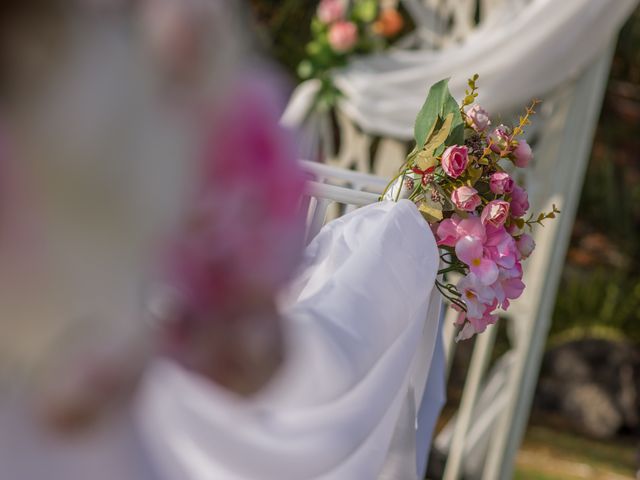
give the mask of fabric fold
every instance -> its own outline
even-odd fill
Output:
[[[477,72],[480,76],[481,93],[478,100],[488,111],[505,114],[520,108],[534,97],[543,96],[566,82],[574,79],[610,45],[624,22],[638,3],[638,0],[533,0],[518,9],[509,0],[461,43],[449,45],[441,50],[392,50],[376,55],[355,59],[348,67],[335,71],[334,81],[344,94],[338,106],[362,128],[369,133],[411,139],[416,115],[425,98],[429,86],[444,78],[451,77],[450,86],[452,92],[458,99],[464,94],[467,79]],[[305,118],[315,96],[317,85],[314,80],[301,84],[294,93],[283,119],[284,124],[293,125],[296,120]]]
[[[414,205],[408,201],[380,203],[359,209],[326,225],[307,248],[301,273],[283,304],[289,348],[285,364],[277,378],[259,397],[247,401],[236,398],[168,361],[158,361],[146,376],[136,408],[138,423],[151,456],[170,480],[252,479],[305,480],[366,480],[378,478],[384,467],[392,440],[413,443],[410,469],[415,472],[419,462],[415,459],[417,392],[424,390],[430,365],[414,366],[415,360],[431,363],[439,330],[439,298],[432,291],[440,260],[433,235]],[[400,414],[407,404],[413,405],[413,422]],[[442,391],[432,393],[435,399],[442,398]]]

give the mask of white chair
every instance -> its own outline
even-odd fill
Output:
[[[549,210],[553,203],[563,212],[558,219],[535,232],[537,251],[525,268],[525,283],[529,286],[522,298],[514,304],[507,317],[512,348],[487,377],[486,372],[493,350],[496,328],[491,328],[476,341],[458,413],[435,442],[435,447],[448,456],[444,478],[450,480],[460,478],[462,474],[487,480],[512,478],[513,464],[526,426],[555,298],[608,73],[613,49],[609,48],[574,81],[568,82],[544,97],[544,105],[528,135],[536,151],[536,159],[526,177],[533,211]],[[334,168],[317,165],[310,168],[351,184],[358,190],[372,177],[353,177],[351,170],[389,179],[404,160],[408,147],[407,138],[380,137],[366,133],[344,112],[338,109],[335,113],[340,139],[337,151],[330,151],[333,140],[327,125],[317,125],[325,151],[329,153],[326,163]],[[531,0],[404,0],[403,4],[416,21],[417,29],[408,43],[432,49],[444,49],[473,32],[479,21],[489,21],[498,6],[508,2],[515,8],[524,7]],[[373,195],[333,186],[311,184],[311,192],[320,198],[312,208],[310,232],[316,232],[324,219],[330,201],[359,205],[373,201]],[[447,312],[445,348],[450,362],[454,352],[454,310]]]
[[[433,432],[441,408],[444,402],[444,369],[445,359],[441,330],[424,327],[415,360],[411,370],[413,377],[421,387],[412,387],[407,397],[407,401],[398,420],[400,436],[392,438],[391,455],[394,459],[386,467],[380,478],[395,480],[398,473],[398,461],[405,465],[408,458],[415,458],[416,465],[402,467],[403,474],[415,476],[415,471],[410,474],[410,468],[416,468],[420,475],[424,475]],[[337,204],[342,207],[338,212],[344,213],[363,206],[378,202],[389,180],[383,178],[308,161],[302,161],[303,169],[314,176],[314,180],[307,181],[304,204],[308,209],[307,232],[307,242],[311,241],[327,220],[335,217],[336,212],[330,212],[329,208]],[[444,311],[442,307],[443,301],[434,288],[426,320],[428,324],[442,325]],[[414,438],[416,442],[406,441],[406,432],[414,432],[408,435]],[[435,340],[435,352],[430,349]],[[402,452],[398,457],[398,450]]]

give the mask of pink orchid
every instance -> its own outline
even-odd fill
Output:
[[[455,213],[451,218],[441,221],[437,228],[436,233],[438,240],[438,246],[445,246],[454,247],[460,235],[458,232],[458,226],[461,220],[461,218]]]
[[[467,317],[467,319],[474,328],[476,334],[484,332],[489,325],[495,324],[498,318],[498,315],[494,313],[498,306],[498,301],[494,299],[494,300],[490,305],[486,305],[482,317],[477,319],[472,317]]]
[[[471,217],[460,222],[457,230],[461,235],[455,246],[456,257],[469,266],[471,272],[475,275],[482,284],[487,285],[494,283],[499,274],[497,265],[492,259],[485,256],[485,252],[484,243],[486,239],[486,233],[481,221],[476,217]]]
[[[516,263],[514,267],[510,269],[501,269],[498,279],[491,287],[495,293],[496,299],[504,310],[508,309],[510,305],[509,300],[513,300],[519,298],[524,291],[525,285],[522,281],[522,268],[520,263]]]
[[[458,342],[462,340],[466,340],[471,338],[477,334],[483,333],[489,325],[495,324],[498,319],[498,315],[494,313],[498,305],[498,303],[495,299],[492,304],[486,305],[482,317],[476,318],[468,315],[463,315],[457,324],[462,324],[462,328],[456,337],[455,341]]]
[[[495,301],[495,293],[491,287],[484,284],[474,273],[470,273],[458,282],[457,287],[462,296],[461,298],[467,307],[466,318],[468,319],[472,318],[476,320],[482,319],[485,315],[488,306],[492,305]]]
[[[504,227],[496,228],[490,226],[486,228],[487,234],[487,238],[485,244],[485,254],[501,268],[510,269],[514,267],[517,261],[518,251],[515,241],[512,236],[507,233]]]
[[[468,236],[474,237],[481,240],[483,243],[486,239],[486,229],[480,218],[476,216],[471,216],[467,218],[459,221],[457,229],[459,237]]]

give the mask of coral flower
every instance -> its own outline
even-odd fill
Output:
[[[374,32],[377,34],[387,38],[393,37],[399,33],[404,26],[404,20],[401,14],[394,8],[386,8],[381,11],[379,16],[373,27]]]

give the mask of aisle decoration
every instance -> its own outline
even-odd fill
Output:
[[[311,40],[306,47],[307,58],[298,65],[298,74],[302,80],[317,78],[322,84],[316,100],[314,108],[323,110],[333,106],[340,94],[332,82],[330,71],[346,65],[350,56],[356,54],[366,54],[386,48],[403,29],[405,23],[402,15],[396,8],[382,5],[380,0],[321,0],[311,24]]]
[[[468,339],[497,321],[497,309],[508,310],[511,301],[519,297],[524,290],[522,262],[532,254],[535,244],[530,234],[533,227],[555,217],[560,212],[554,205],[550,213],[529,214],[529,203],[527,191],[517,183],[513,175],[518,168],[526,168],[533,157],[532,149],[521,136],[539,102],[535,99],[515,127],[500,124],[494,128],[486,111],[476,103],[478,74],[469,81],[462,104],[458,105],[448,89],[448,80],[443,80],[432,86],[427,99],[417,117],[414,131],[416,146],[383,194],[383,199],[409,199],[415,203],[433,230],[440,248],[443,267],[439,273],[444,277],[454,272],[462,276],[456,285],[444,281],[436,281],[437,288],[461,314],[456,322],[460,328],[458,339]]]

